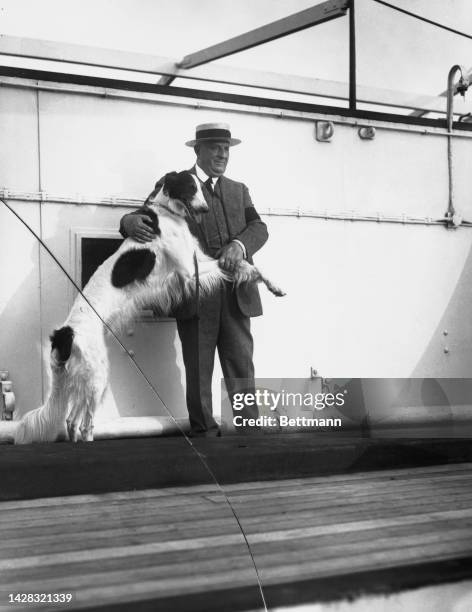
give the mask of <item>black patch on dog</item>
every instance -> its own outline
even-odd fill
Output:
[[[156,259],[156,255],[148,249],[144,248],[142,249],[134,249],[126,252],[119,257],[114,266],[112,271],[111,280],[112,285],[117,288],[122,288],[133,282],[144,281],[150,274],[155,264]]]
[[[64,363],[69,359],[71,352],[74,335],[73,329],[69,326],[66,326],[54,331],[50,337],[51,343],[51,350],[58,350],[59,360]]]
[[[157,236],[161,236],[161,231],[159,225],[158,217],[156,213],[152,210],[142,209],[140,213],[148,216],[149,217],[149,221],[145,221],[151,228]]]
[[[164,180],[164,191],[170,198],[181,200],[184,204],[189,205],[196,194],[197,188],[194,180],[190,172],[186,171],[174,172],[166,174]]]

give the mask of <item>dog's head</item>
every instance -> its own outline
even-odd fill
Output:
[[[187,171],[171,172],[165,175],[163,185],[161,190],[154,201],[155,204],[163,204],[170,208],[177,215],[184,217],[189,213],[199,215],[200,213],[208,211],[208,206],[203,195],[199,182],[196,176]]]

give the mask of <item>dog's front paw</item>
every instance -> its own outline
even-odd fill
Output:
[[[286,292],[285,292],[280,288],[269,281],[267,281],[266,284],[268,290],[278,297],[282,297],[286,295]]]
[[[257,278],[251,268],[247,267],[239,267],[233,274],[233,282],[237,285],[248,282],[257,282]]]

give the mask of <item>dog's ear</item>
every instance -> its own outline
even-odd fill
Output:
[[[184,217],[188,215],[188,212],[186,207],[184,203],[177,199],[173,199],[172,202],[172,207],[175,213],[180,216]]]
[[[164,178],[163,190],[164,190],[165,195],[169,196],[169,192],[173,191],[173,187],[176,185],[178,178],[178,174],[176,171],[172,171],[174,172],[167,173]]]

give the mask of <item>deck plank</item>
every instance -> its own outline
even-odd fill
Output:
[[[472,544],[464,542],[463,529],[461,534],[456,532],[449,542],[446,534],[438,535],[432,534],[421,541],[417,540],[409,544],[407,536],[395,542],[391,540],[386,548],[381,541],[380,549],[376,550],[376,542],[363,542],[361,546],[339,544],[334,546],[289,551],[281,558],[273,554],[260,554],[255,559],[269,578],[281,574],[288,578],[299,568],[301,575],[316,568],[319,575],[333,575],[337,572],[345,572],[349,567],[347,560],[361,566],[375,558],[377,564],[390,566],[408,561],[421,559],[422,554],[442,556],[470,552]],[[151,565],[137,569],[132,565],[113,571],[98,571],[85,574],[75,574],[59,578],[55,576],[48,581],[49,587],[54,591],[65,589],[76,591],[86,589],[93,583],[107,585],[133,584],[152,579],[160,581],[165,589],[165,582],[179,577],[184,590],[188,581],[195,578],[195,562],[187,560],[184,554],[172,564]],[[230,571],[239,572],[250,568],[251,562],[247,552],[242,547],[229,556],[222,556],[217,559],[199,559],[199,572],[203,584],[212,576],[217,577]],[[37,592],[43,584],[43,580],[35,580],[30,583],[30,588]],[[22,580],[8,584],[10,589],[20,591],[22,586]]]
[[[295,489],[300,487],[323,486],[344,483],[354,483],[358,481],[384,483],[388,480],[393,478],[398,481],[413,480],[421,482],[430,475],[441,475],[445,473],[451,476],[472,473],[472,462],[464,463],[428,466],[413,468],[403,468],[395,470],[383,470],[346,474],[278,480],[247,482],[219,485],[228,494],[233,494],[237,492],[244,494],[255,490],[261,493],[272,490],[277,491]],[[65,507],[70,505],[83,504],[90,505],[95,503],[102,504],[106,501],[116,501],[125,502],[130,499],[137,500],[157,497],[186,496],[198,494],[207,495],[221,491],[217,484],[193,485],[190,494],[187,486],[145,489],[129,491],[108,492],[99,494],[82,494],[65,496],[41,497],[34,499],[23,499],[11,501],[1,501],[2,511],[13,509],[60,506]]]
[[[457,491],[444,486],[440,492],[419,489],[407,496],[397,496],[395,491],[387,493],[379,493],[373,500],[371,494],[360,497],[338,495],[337,499],[330,502],[322,497],[296,504],[288,502],[271,508],[271,512],[261,512],[261,506],[255,502],[245,505],[233,503],[233,507],[246,529],[250,532],[269,520],[272,528],[281,521],[287,528],[297,524],[306,524],[307,519],[313,525],[319,520],[328,523],[334,519],[338,522],[356,513],[371,517],[387,515],[394,509],[398,514],[407,515],[414,509],[416,514],[434,506],[436,511],[451,508],[470,507],[472,492],[467,489]],[[94,538],[97,532],[105,535],[108,530],[112,537],[127,529],[133,530],[140,529],[144,532],[156,534],[177,531],[183,535],[195,525],[200,529],[217,529],[229,522],[234,523],[233,514],[227,504],[206,509],[203,513],[194,512],[189,515],[193,518],[190,524],[188,509],[181,510],[180,515],[173,511],[163,515],[153,511],[152,505],[146,509],[140,508],[138,516],[135,510],[110,513],[87,515],[87,522],[83,521],[85,507],[79,515],[59,517],[39,516],[35,521],[29,517],[18,517],[0,529],[3,547],[13,542],[21,545],[23,539],[29,541],[32,536],[37,538],[52,539],[64,532],[69,536],[80,535],[83,539]]]
[[[373,542],[386,548],[398,546],[399,542],[406,543],[420,543],[428,541],[451,541],[455,539],[466,539],[470,537],[471,529],[471,521],[451,519],[416,524],[413,536],[411,524],[387,526],[368,528],[364,530],[331,532],[316,534],[303,538],[265,540],[258,542],[251,541],[251,548],[258,561],[261,555],[272,555],[274,560],[281,559],[285,562],[287,554],[293,551],[305,551],[304,556],[312,554],[318,557],[322,549],[335,551],[338,545],[349,545],[359,554],[366,541],[368,547]],[[180,565],[185,562],[192,564],[205,560],[213,559],[218,566],[219,560],[238,554],[248,554],[243,542],[239,544],[211,546],[180,550],[166,551],[159,553],[135,554],[131,557],[133,569],[151,567],[170,566],[176,563]],[[75,562],[71,559],[68,563],[44,565],[21,568],[21,580],[47,580],[52,575],[58,578],[63,576],[85,574],[95,574],[105,571],[117,571],[123,568],[123,559],[119,557],[114,558],[110,556],[99,560],[87,559]],[[17,568],[1,571],[0,584],[7,585],[17,581],[19,576]]]
[[[289,502],[261,513],[260,505],[250,504],[233,504],[238,516],[248,530],[270,520],[272,526],[281,520],[288,526],[309,518],[311,524],[337,522],[360,513],[365,517],[388,516],[394,512],[405,515],[412,513],[421,514],[431,509],[433,503],[436,511],[452,508],[457,509],[470,507],[471,491],[464,489],[452,491],[445,486],[441,492],[419,490],[409,496],[396,497],[394,490],[391,495],[366,496],[360,500],[340,495],[333,503],[326,502],[323,498],[296,503]],[[25,537],[60,534],[65,531],[69,533],[85,533],[104,529],[126,528],[130,529],[153,526],[156,532],[181,528],[188,524],[188,518],[192,518],[192,524],[215,526],[225,523],[233,517],[228,505],[218,505],[201,513],[182,508],[179,513],[173,511],[163,515],[153,511],[152,507],[145,512],[126,511],[88,515],[84,521],[85,508],[80,515],[72,517],[68,515],[51,520],[50,516],[38,516],[36,520],[18,517],[0,531],[4,544],[7,540]]]
[[[263,491],[244,495],[229,493],[228,496],[234,506],[240,505],[246,508],[255,508],[259,506],[266,506],[269,500],[271,508],[288,505],[294,507],[308,503],[328,505],[345,498],[355,503],[371,497],[374,492],[377,500],[390,495],[400,496],[399,494],[412,499],[425,493],[433,495],[459,494],[472,492],[472,474],[463,476],[455,475],[445,477],[427,478],[408,484],[392,479],[377,483],[352,483],[348,485],[302,485],[282,491]],[[129,492],[127,498],[120,500],[109,500],[104,498],[101,503],[95,503],[91,505],[85,502],[66,505],[39,506],[3,509],[0,518],[0,529],[5,526],[11,527],[12,524],[37,520],[42,521],[48,518],[52,524],[57,520],[69,520],[81,515],[86,507],[89,518],[107,513],[111,517],[118,514],[123,517],[126,513],[131,514],[139,508],[142,514],[150,508],[166,517],[168,510],[182,506],[183,512],[196,514],[200,512],[204,514],[210,509],[215,510],[214,504],[226,506],[226,496],[220,493],[216,494],[177,495],[162,497],[136,498]]]

